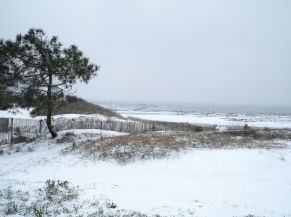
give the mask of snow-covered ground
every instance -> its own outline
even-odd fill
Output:
[[[215,217],[219,216],[228,217],[264,216],[269,217],[291,217],[291,141],[280,141],[287,144],[287,149],[192,149],[169,158],[143,161],[137,161],[122,165],[115,162],[103,161],[95,161],[85,158],[74,152],[67,152],[72,146],[72,142],[64,143],[58,143],[54,140],[50,139],[48,135],[31,143],[25,144],[0,146],[0,215],[4,216],[1,204],[4,200],[1,190],[5,189],[9,186],[14,189],[32,192],[44,185],[47,180],[55,180],[68,181],[80,189],[79,196],[84,201],[109,200],[114,202],[119,210],[132,210],[151,215],[158,214],[164,216],[199,216]],[[290,115],[261,115],[253,116],[238,114],[229,115],[169,112],[127,111],[122,110],[122,115],[153,120],[196,123],[224,126],[242,125],[247,124],[251,126],[283,128],[291,128]],[[101,137],[124,135],[116,132],[100,130],[68,130],[59,133],[60,138],[70,131],[78,136],[80,141]],[[28,110],[21,110],[21,113],[14,114],[6,111],[0,111],[0,117],[6,117],[31,118]],[[99,115],[70,115],[55,116],[55,118],[78,118],[82,116],[99,119],[106,118]],[[83,208],[84,216],[88,214],[84,210],[96,209],[91,205],[87,208]]]
[[[31,118],[30,111],[31,111],[30,109],[16,108],[15,109],[1,110],[0,111],[0,117],[3,118],[11,118],[9,117],[18,118],[22,118],[29,119]]]
[[[158,214],[168,216],[245,216],[249,215],[262,216],[291,216],[291,156],[290,141],[287,149],[250,149],[193,150],[173,158],[160,160],[139,161],[125,165],[120,165],[114,162],[94,161],[84,159],[74,154],[62,153],[72,144],[64,143],[60,144],[49,138],[43,138],[29,144],[21,145],[19,149],[9,146],[2,147],[4,154],[0,155],[0,188],[6,188],[9,184],[12,188],[32,191],[45,183],[46,180],[66,180],[81,189],[80,197],[85,200],[93,201],[97,199],[107,198],[114,202],[120,209],[133,210],[148,214]],[[74,134],[78,135],[91,134],[106,136],[121,135],[118,133],[99,130],[75,130]],[[70,131],[66,131],[59,134],[63,135]]]
[[[194,124],[209,125],[216,125],[219,127],[224,128],[230,126],[242,126],[246,124],[250,126],[257,127],[280,128],[291,128],[291,107],[277,106],[258,106],[226,105],[204,105],[184,103],[163,103],[159,102],[149,103],[119,102],[99,102],[102,106],[110,108],[116,111],[126,117],[132,117],[150,120],[178,122],[186,122]]]
[[[217,125],[218,127],[237,126],[243,126],[246,124],[253,127],[283,128],[291,128],[291,114],[253,114],[235,113],[195,112],[159,111],[155,111],[139,110],[139,111],[123,109],[116,111],[126,118],[130,117],[143,119],[148,120],[164,121],[173,122],[182,122],[195,124],[208,125]],[[111,118],[98,114],[92,114],[88,115],[84,114],[64,114],[52,116],[55,119],[75,119],[79,118],[84,119],[88,118],[101,120],[104,121],[108,120],[127,121],[116,117]],[[0,117],[10,117],[27,119],[31,119],[30,110],[18,108],[15,110],[10,110],[4,111],[0,110]],[[32,117],[35,119],[45,119],[46,117],[42,116]]]
[[[183,122],[195,124],[208,125],[215,125],[223,127],[228,126],[244,126],[246,123],[250,126],[257,127],[280,128],[291,128],[291,115],[269,114],[256,114],[250,115],[244,114],[240,114],[208,113],[169,112],[142,111],[120,110],[122,111],[117,111],[125,117],[131,117],[149,120],[165,121],[174,122]]]

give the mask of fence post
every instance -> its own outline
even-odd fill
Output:
[[[42,124],[43,120],[41,118],[39,121],[39,132],[41,135],[42,131]]]
[[[10,132],[10,139],[9,143],[11,143],[13,139],[14,130],[13,125],[13,118],[10,118],[11,122],[10,120],[10,130],[9,128]]]

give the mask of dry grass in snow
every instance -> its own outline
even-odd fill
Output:
[[[234,135],[233,133],[225,132],[210,131],[208,132],[155,132],[136,134],[123,135],[114,137],[100,138],[93,140],[86,141],[77,146],[74,150],[75,151],[85,154],[85,156],[90,156],[100,160],[115,160],[121,163],[127,163],[136,160],[155,159],[166,158],[185,150],[201,148],[214,149],[226,148],[230,149],[237,148],[248,148],[252,149],[257,148],[264,148],[268,149],[273,148],[285,148],[284,144],[271,140],[263,140],[260,138],[255,138],[251,135]]]

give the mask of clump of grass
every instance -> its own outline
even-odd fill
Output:
[[[31,208],[32,210],[33,215],[36,217],[43,217],[49,214],[47,205],[38,203],[33,203]]]
[[[239,136],[243,137],[248,138],[248,137],[256,140],[272,140],[276,139],[285,140],[290,140],[291,138],[291,130],[289,129],[279,129],[263,128],[259,128],[251,127],[247,125],[246,125],[242,127],[232,127],[223,132],[225,134],[227,134],[233,136]]]
[[[13,144],[22,143],[30,142],[32,140],[27,137],[23,136],[19,135],[21,136],[14,137],[11,139],[11,143]]]
[[[65,181],[61,182],[63,181],[46,180],[46,185],[44,189],[46,198],[50,201],[53,202],[58,202],[69,201],[77,198],[78,197],[78,193],[76,192],[74,188],[69,187],[69,182]]]
[[[27,150],[29,152],[33,152],[34,150],[34,148],[32,147],[28,147]]]
[[[117,206],[114,202],[110,201],[106,201],[106,207],[110,209],[114,209],[118,207]]]
[[[13,196],[14,196],[14,192],[12,190],[12,186],[9,185],[5,190],[0,192],[0,196],[1,196],[8,200],[12,200]]]
[[[18,204],[17,206],[16,202],[12,201],[10,202],[8,202],[5,207],[4,211],[5,215],[13,215],[17,213],[19,209]]]
[[[64,134],[65,135],[61,137],[63,138],[57,139],[57,143],[63,143],[74,142],[76,137],[76,136],[75,134],[71,132],[68,132]]]

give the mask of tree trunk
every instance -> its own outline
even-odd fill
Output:
[[[57,133],[53,130],[53,127],[51,123],[52,111],[52,95],[51,97],[52,93],[52,74],[49,74],[49,80],[47,96],[47,118],[46,122],[48,129],[51,134],[53,138],[57,137]]]

